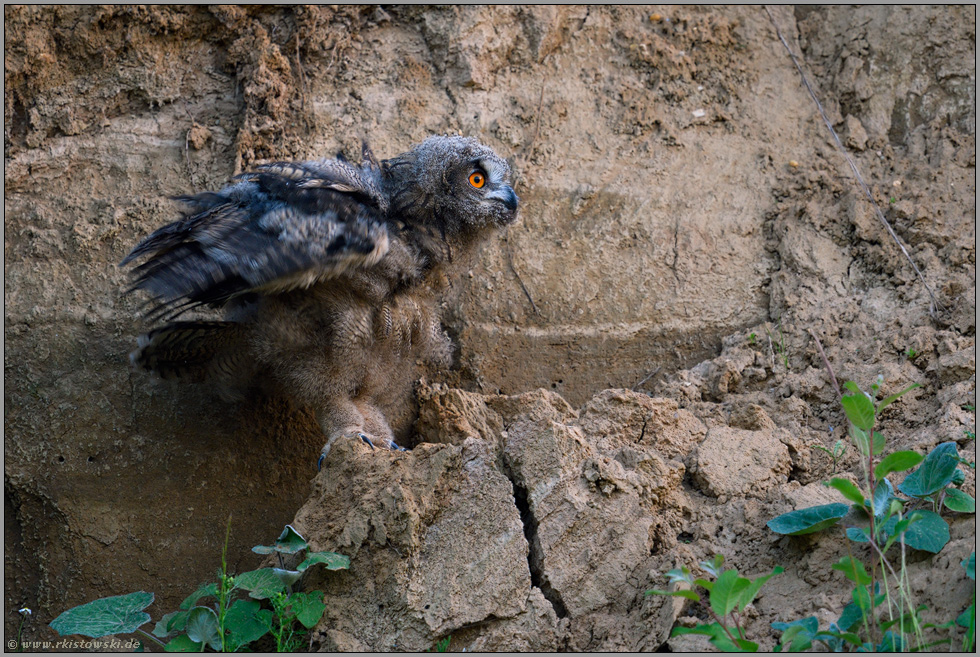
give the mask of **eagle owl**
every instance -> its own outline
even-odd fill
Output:
[[[185,205],[182,218],[155,231],[138,244],[120,265],[134,262],[132,290],[143,289],[155,300],[147,317],[171,322],[142,335],[130,357],[134,367],[195,382],[210,381],[234,390],[258,381],[312,409],[326,437],[320,461],[340,437],[356,437],[373,446],[401,449],[395,441],[409,434],[413,419],[413,388],[419,361],[449,366],[452,346],[439,321],[436,296],[451,269],[493,231],[516,220],[519,200],[510,184],[510,166],[496,154],[473,138],[436,136],[393,158],[378,162],[365,144],[360,166],[343,158],[266,164],[238,177],[237,182],[221,190],[176,198]],[[204,305],[226,308],[225,321],[172,321],[184,311]]]

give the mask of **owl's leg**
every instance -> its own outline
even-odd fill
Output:
[[[365,426],[369,433],[375,440],[375,446],[382,447],[393,450],[402,451],[407,451],[395,442],[393,433],[383,413],[375,406],[369,402],[364,401],[360,402],[356,402],[365,420]]]
[[[343,437],[361,439],[373,448],[374,445],[366,433],[365,421],[363,416],[355,404],[350,400],[343,400],[334,400],[317,413],[320,426],[327,438],[327,442],[321,451],[317,466],[319,471],[322,462],[336,441]]]
[[[380,447],[396,450],[404,450],[394,442],[392,432],[382,413],[374,406],[361,400],[351,400],[346,399],[333,401],[318,413],[318,418],[321,428],[328,437],[317,463],[318,471],[323,461],[338,438],[352,438],[361,440],[373,448]]]

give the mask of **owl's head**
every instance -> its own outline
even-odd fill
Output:
[[[411,225],[439,230],[447,237],[463,237],[482,228],[503,227],[517,218],[519,200],[511,186],[509,165],[492,150],[475,139],[453,136],[435,136],[427,139],[410,151],[382,163],[383,186],[390,201],[390,216]]]

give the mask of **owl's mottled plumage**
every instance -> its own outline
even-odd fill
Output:
[[[409,432],[412,419],[411,391],[419,359],[448,366],[452,347],[438,320],[435,296],[448,267],[492,230],[516,219],[518,199],[510,185],[508,163],[473,138],[431,137],[408,152],[379,163],[366,147],[361,165],[339,159],[267,164],[239,177],[237,183],[219,191],[178,198],[186,207],[183,218],[157,230],[137,245],[121,264],[145,258],[133,271],[133,289],[144,289],[156,300],[150,316],[173,318],[190,308],[205,305],[226,307],[226,322],[176,321],[142,335],[131,359],[136,366],[164,376],[242,386],[259,379],[314,410],[327,439],[324,454],[338,437],[362,435],[373,444],[397,448],[395,439]]]

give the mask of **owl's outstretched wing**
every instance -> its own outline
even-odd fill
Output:
[[[143,257],[147,260],[133,269],[133,289],[144,289],[154,297],[158,305],[149,314],[168,314],[204,304],[220,305],[232,298],[250,292],[262,294],[275,293],[308,286],[350,270],[376,264],[388,251],[389,237],[384,218],[387,206],[379,190],[375,169],[371,165],[356,166],[341,159],[298,163],[273,163],[239,177],[239,182],[218,192],[209,192],[175,199],[185,204],[184,218],[160,228],[137,245],[119,266]]]

